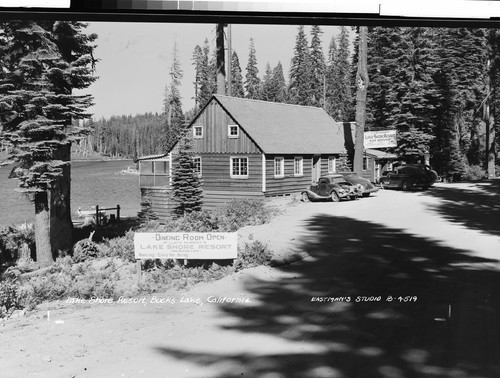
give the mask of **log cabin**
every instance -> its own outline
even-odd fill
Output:
[[[346,166],[347,154],[344,144],[344,132],[342,124],[336,122],[321,108],[231,97],[223,95],[214,95],[191,122],[187,130],[192,142],[197,172],[202,181],[203,195],[203,208],[210,209],[234,199],[260,198],[294,194],[316,182],[321,175],[338,171]],[[178,142],[167,153],[139,158],[141,195],[150,199],[156,213],[161,217],[168,217],[174,205],[169,190],[172,167],[178,147]]]

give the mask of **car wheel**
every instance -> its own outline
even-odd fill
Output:
[[[304,202],[310,202],[310,199],[307,193],[306,192],[302,192],[301,195],[301,200]]]
[[[352,200],[356,200],[357,198],[357,196],[350,196],[351,201]]]
[[[332,191],[330,194],[330,196],[333,202],[339,202],[340,199],[338,195],[335,191]]]
[[[371,193],[363,193],[362,196],[365,197],[369,197]]]
[[[408,191],[410,188],[409,184],[407,182],[403,182],[402,186],[402,190],[404,191]]]

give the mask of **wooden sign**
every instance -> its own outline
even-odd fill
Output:
[[[137,259],[233,259],[237,258],[237,232],[219,232],[199,233],[191,232],[187,233],[177,232],[172,233],[135,233],[134,237],[135,257]]]

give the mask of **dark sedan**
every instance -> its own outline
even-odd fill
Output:
[[[426,190],[438,180],[438,176],[436,172],[432,170],[429,166],[421,164],[409,164],[397,168],[384,174],[384,176],[380,178],[380,184],[382,188],[407,190],[416,189],[421,189]]]
[[[353,185],[358,188],[358,191],[362,196],[367,197],[374,193],[378,191],[378,189],[373,183],[366,179],[353,172],[339,172],[344,178],[347,182],[349,182]]]

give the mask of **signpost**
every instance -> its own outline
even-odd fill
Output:
[[[364,131],[364,149],[371,148],[397,147],[396,130],[384,130],[382,131]]]

